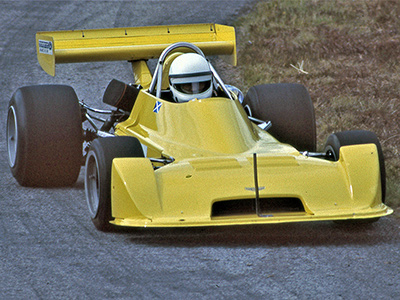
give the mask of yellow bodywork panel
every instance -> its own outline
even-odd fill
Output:
[[[151,166],[150,160],[146,158],[120,158],[114,160],[112,175],[112,206],[113,224],[124,226],[152,226],[156,227],[175,226],[209,226],[327,220],[378,218],[393,211],[381,202],[381,183],[377,149],[374,144],[358,145],[342,147],[340,151],[340,160],[336,162],[303,156],[292,146],[280,143],[266,132],[249,122],[239,102],[224,98],[195,99],[185,103],[174,103],[159,99],[141,89],[129,119],[116,126],[115,134],[134,136],[153,154],[158,153],[159,157],[174,157],[174,162],[155,170]],[[264,209],[262,216],[258,216],[253,209],[247,209],[255,203],[255,191],[253,153],[257,153],[259,195]],[[281,209],[268,209],[275,201],[289,207]],[[236,211],[235,206],[247,208]]]
[[[249,224],[350,219],[376,218],[392,213],[391,209],[381,203],[381,191],[378,155],[375,144],[341,147],[341,159],[337,162],[325,161],[300,155],[282,155],[260,154],[258,168],[260,197],[265,203],[279,199],[297,199],[303,208],[295,211],[265,211],[263,216],[256,215],[254,211],[228,211],[220,216],[216,213],[214,205],[236,200],[238,204],[255,200],[252,156],[244,154],[219,158],[202,158],[182,160],[154,171],[151,167],[150,161],[144,158],[122,158],[114,160],[112,176],[112,214],[115,219],[112,223],[124,226],[146,226],[150,227],[181,226],[209,226]],[[355,157],[363,163],[352,162]]]
[[[113,160],[112,172],[114,175],[111,182],[111,186],[113,197],[117,199],[130,199],[133,201],[117,202],[120,204],[116,206],[114,201],[112,209],[114,213],[122,218],[137,218],[141,221],[145,221],[147,218],[151,218],[153,214],[158,214],[161,210],[161,204],[158,200],[158,191],[155,176],[151,162],[145,158],[136,158],[129,160],[122,158],[117,158]],[[136,174],[140,174],[140,177],[134,176],[126,177],[126,174],[131,174],[134,169]],[[144,189],[145,186],[149,188]]]
[[[262,146],[271,142],[275,149],[269,148],[268,151],[278,152],[289,147],[290,151],[297,151],[293,148],[279,143],[270,135],[260,130],[249,121],[240,103],[226,98],[214,98],[195,100],[183,103],[174,103],[157,98],[145,91],[141,90],[128,120],[117,125],[115,131],[117,135],[125,135],[134,136],[140,139],[142,143],[164,155],[173,157],[177,160],[185,158],[212,156],[219,156],[229,154],[247,152],[257,152],[266,151]],[[157,106],[159,107],[157,113],[153,112]]]
[[[236,65],[236,44],[234,27],[216,24],[193,24],[189,25],[156,26],[101,29],[73,30],[65,31],[40,32],[36,33],[36,46],[39,63],[46,72],[53,76],[55,75],[55,64],[60,63],[88,62],[97,61],[114,61],[123,60],[130,61],[145,60],[159,57],[163,50],[171,44],[183,41],[195,44],[207,55],[229,55],[231,64]]]

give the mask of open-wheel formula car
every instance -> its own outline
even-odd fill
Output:
[[[236,65],[236,45],[234,28],[216,24],[183,25],[46,32],[38,32],[36,38],[38,60],[45,71],[54,76],[56,63],[125,60],[132,64],[135,82],[128,84],[112,79],[104,94],[103,102],[113,106],[111,110],[96,109],[79,100],[72,87],[61,85],[42,85],[22,87],[16,90],[9,104],[7,124],[7,143],[10,168],[17,181],[23,186],[62,186],[73,184],[77,179],[81,166],[85,166],[85,190],[90,216],[98,230],[110,230],[114,225],[132,227],[178,227],[259,224],[306,221],[341,220],[374,221],[393,212],[385,203],[385,169],[381,146],[374,133],[362,130],[341,132],[330,135],[322,152],[316,152],[316,129],[313,105],[305,87],[298,84],[268,84],[251,87],[245,96],[236,88],[225,84],[205,56],[225,55]],[[148,66],[148,59],[158,60],[153,73]],[[84,122],[93,128],[85,129]],[[196,67],[190,71],[193,63]]]

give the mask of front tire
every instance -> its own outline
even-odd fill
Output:
[[[6,129],[7,141],[8,161],[12,174],[20,185],[42,187],[67,186],[74,184],[78,177],[81,166],[82,156],[82,126],[80,106],[76,95],[72,87],[61,85],[39,85],[23,87],[16,90],[9,103]]]
[[[111,176],[112,162],[114,158],[123,157],[145,157],[140,143],[136,138],[132,137],[121,136],[117,137],[98,138],[91,143],[90,148],[87,155],[85,167],[85,192],[90,216],[95,227],[101,231],[111,231],[114,227],[109,223],[112,219],[111,210]]]

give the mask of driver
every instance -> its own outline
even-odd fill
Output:
[[[169,79],[170,89],[176,102],[186,102],[195,98],[200,99],[208,98],[212,96],[213,89],[212,78],[212,73],[208,61],[201,55],[194,53],[188,53],[180,55],[171,64],[169,72]]]

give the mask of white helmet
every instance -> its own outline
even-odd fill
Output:
[[[177,102],[185,102],[195,98],[200,99],[208,98],[212,96],[212,74],[208,61],[202,56],[195,53],[188,53],[180,55],[171,64],[169,72],[169,81],[174,100]]]

